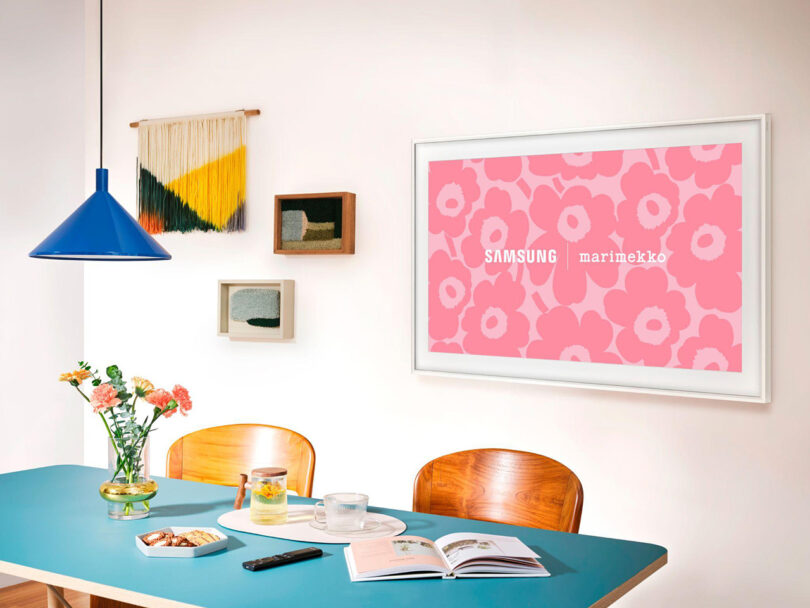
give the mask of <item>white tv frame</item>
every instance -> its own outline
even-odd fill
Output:
[[[732,117],[497,135],[413,140],[411,152],[412,170],[412,294],[412,312],[411,369],[413,373],[617,391],[671,395],[767,404],[771,398],[771,258],[770,212],[771,154],[770,115],[759,114]],[[743,372],[727,372],[574,362],[429,352],[427,345],[427,163],[440,160],[618,149],[645,148],[732,142],[743,141]]]

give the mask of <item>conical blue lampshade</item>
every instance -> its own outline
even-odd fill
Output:
[[[91,196],[30,253],[30,257],[56,259],[128,261],[167,260],[172,256],[153,238],[138,223],[108,192],[108,170],[100,167],[96,172],[96,192]]]

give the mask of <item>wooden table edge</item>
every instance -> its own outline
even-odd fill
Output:
[[[6,574],[45,584],[52,585],[58,588],[65,588],[92,595],[148,608],[202,608],[198,606],[127,590],[122,588],[92,582],[81,579],[7,562],[0,560],[0,573]]]
[[[609,606],[658,570],[668,563],[668,552],[665,552],[662,556],[644,568],[624,583],[590,606],[590,608],[605,608]]]

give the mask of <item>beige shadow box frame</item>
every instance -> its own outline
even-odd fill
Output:
[[[273,341],[288,340],[294,338],[294,280],[219,280],[218,285],[218,306],[217,321],[218,335],[228,337],[232,340],[253,341]],[[257,326],[241,320],[235,320],[231,318],[231,298],[234,293],[246,289],[277,289],[280,293],[278,326]]]

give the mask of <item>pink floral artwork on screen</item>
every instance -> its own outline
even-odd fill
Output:
[[[742,372],[742,254],[741,143],[442,161],[429,163],[428,260],[428,332],[430,352],[475,355],[732,372]]]

